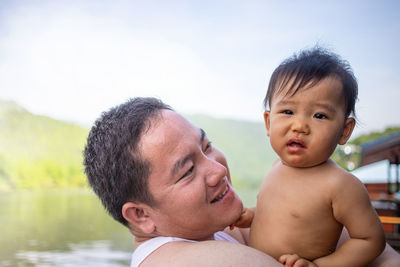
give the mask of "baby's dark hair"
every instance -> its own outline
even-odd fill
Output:
[[[352,115],[355,117],[355,104],[358,94],[358,86],[357,81],[348,62],[343,60],[339,56],[320,47],[315,47],[308,50],[304,50],[283,61],[274,71],[270,79],[267,92],[264,101],[264,108],[269,109],[274,94],[281,92],[290,82],[290,87],[287,94],[295,95],[301,88],[308,87],[312,87],[325,78],[330,77],[338,78],[341,82],[343,88],[342,93],[345,103],[345,112],[346,118]]]

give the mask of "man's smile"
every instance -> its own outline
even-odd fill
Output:
[[[213,204],[223,199],[226,194],[230,191],[233,191],[231,190],[230,189],[229,182],[228,182],[226,177],[222,179],[221,184],[217,190],[213,193],[210,199],[211,199],[210,203]]]
[[[220,200],[225,196],[229,189],[229,185],[227,184],[223,192],[221,193],[215,198],[211,201],[211,205],[212,204]]]

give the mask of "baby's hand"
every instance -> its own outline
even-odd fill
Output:
[[[235,226],[241,228],[246,228],[250,227],[254,216],[254,210],[249,209],[247,208],[243,208],[241,215],[241,216],[234,224],[230,225],[230,228],[232,231]]]
[[[285,267],[318,267],[317,265],[309,261],[302,258],[295,254],[285,254],[280,257],[279,260],[280,263],[284,264]]]

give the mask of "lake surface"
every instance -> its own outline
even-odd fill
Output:
[[[107,214],[94,194],[87,190],[53,190],[33,192],[24,191],[10,192],[0,192],[0,267],[39,266],[44,267],[51,266],[70,267],[74,266],[103,267],[116,267],[129,266],[133,247],[133,238],[126,228],[114,220]],[[256,190],[240,190],[239,194],[247,206],[255,206]]]

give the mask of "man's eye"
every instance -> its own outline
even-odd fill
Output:
[[[208,142],[205,147],[204,149],[204,153],[205,152],[212,150],[212,146],[211,142]]]
[[[320,119],[327,119],[327,116],[321,113],[316,113],[314,116],[315,118]]]
[[[290,110],[283,110],[282,113],[288,115],[293,115],[293,112]]]
[[[194,169],[194,164],[180,179],[180,180],[192,174]]]

